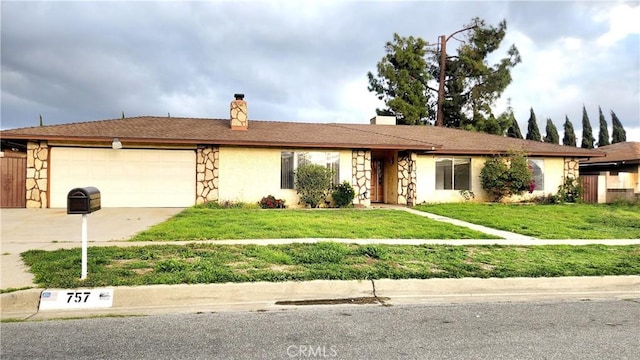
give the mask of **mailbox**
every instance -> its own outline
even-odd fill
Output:
[[[100,191],[94,187],[84,187],[82,188],[77,188],[73,189],[68,193],[67,202],[67,214],[88,214],[101,209],[101,198]]]

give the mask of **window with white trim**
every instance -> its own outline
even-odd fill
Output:
[[[528,159],[528,167],[532,170],[533,174],[533,178],[535,183],[534,191],[544,191],[544,159]]]
[[[333,174],[332,185],[339,184],[339,162],[340,156],[339,152],[322,152],[310,151],[306,152],[290,151],[281,151],[281,189],[295,189],[294,173],[298,166],[305,164],[311,164],[322,165],[332,170]]]
[[[470,190],[471,178],[471,158],[455,157],[435,157],[436,169],[435,173],[436,179],[436,190]]]

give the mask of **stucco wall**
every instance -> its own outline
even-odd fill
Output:
[[[225,147],[219,147],[219,202],[226,201],[256,203],[264,196],[271,195],[285,200],[288,207],[298,207],[298,197],[295,190],[287,189],[280,189],[281,159],[281,152],[285,149]],[[329,151],[340,151],[340,182],[345,181],[352,182],[352,150],[325,150]],[[316,149],[286,149],[286,151],[319,151]]]
[[[435,155],[422,155],[417,157],[417,204],[425,202],[429,203],[450,202],[465,201],[458,190],[436,190],[435,175]],[[548,194],[555,194],[563,181],[564,167],[564,158],[544,158],[544,189],[535,191],[531,194],[528,193],[508,199],[508,201],[519,201],[533,197]],[[490,200],[487,194],[482,188],[480,178],[480,174],[485,162],[486,157],[475,156],[471,156],[471,190],[475,196],[474,202],[485,202]]]

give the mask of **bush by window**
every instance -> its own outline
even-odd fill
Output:
[[[339,161],[340,157],[338,152],[305,152],[281,151],[281,189],[294,189],[295,187],[294,174],[299,166],[309,164],[319,165],[327,167],[332,173],[331,184],[334,185],[339,184]]]

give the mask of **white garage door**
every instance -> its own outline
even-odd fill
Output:
[[[100,190],[102,207],[185,207],[195,205],[195,150],[112,149],[96,148],[77,148],[51,147],[50,172],[51,207],[67,208],[67,195],[70,190],[77,187],[94,186]]]

